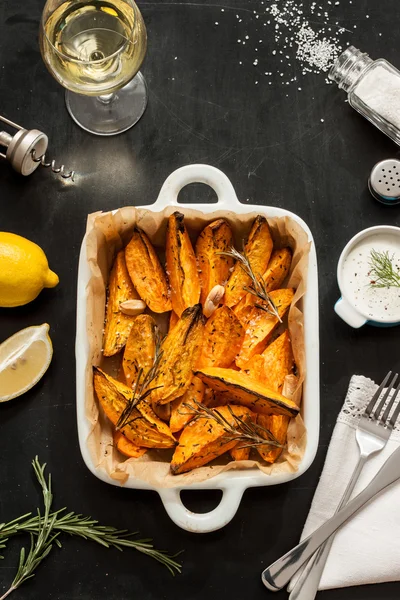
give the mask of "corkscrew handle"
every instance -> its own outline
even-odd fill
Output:
[[[46,152],[48,144],[48,138],[44,133],[36,129],[28,130],[0,115],[0,120],[11,127],[17,128],[17,133],[12,135],[4,131],[0,131],[0,145],[7,148],[6,154],[0,152],[0,157],[8,160],[14,169],[21,174],[25,176],[29,175],[36,170],[39,165],[46,167],[50,167],[53,172],[58,174],[65,179],[69,178],[74,179],[74,171],[66,172],[64,164],[57,168],[54,160],[50,162],[47,161]]]

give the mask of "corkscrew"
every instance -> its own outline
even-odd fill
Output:
[[[58,174],[64,179],[70,179],[74,181],[75,171],[66,171],[64,164],[57,168],[55,160],[48,161],[46,153],[48,145],[48,137],[42,132],[36,129],[28,130],[0,115],[0,120],[9,126],[19,130],[14,136],[5,131],[0,131],[0,145],[7,148],[6,153],[0,152],[0,158],[8,160],[13,168],[19,173],[25,176],[29,175],[36,170],[39,165],[51,169],[54,173]]]

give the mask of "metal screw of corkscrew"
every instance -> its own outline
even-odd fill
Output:
[[[8,160],[14,169],[19,173],[25,176],[30,175],[40,165],[46,167],[50,167],[53,172],[59,174],[62,178],[74,180],[75,171],[66,172],[64,164],[57,168],[55,161],[46,162],[46,152],[48,144],[48,138],[44,133],[36,129],[28,130],[0,115],[0,120],[9,126],[19,130],[14,136],[4,131],[0,131],[0,145],[8,148],[5,154],[0,151],[0,158]]]

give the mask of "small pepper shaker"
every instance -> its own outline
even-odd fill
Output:
[[[364,53],[350,45],[337,59],[329,72],[329,79],[336,82],[341,89],[348,93],[348,103],[400,146],[400,71],[384,59],[372,60],[368,54]]]
[[[383,204],[392,206],[400,203],[400,160],[394,158],[381,161],[374,166],[368,181],[368,186],[371,193],[374,198]]]

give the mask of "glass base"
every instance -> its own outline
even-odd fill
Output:
[[[101,97],[80,95],[67,90],[65,97],[67,109],[75,122],[83,129],[95,135],[106,136],[116,135],[127,130],[137,123],[146,109],[148,97],[146,82],[142,74],[138,72],[136,76],[126,85],[113,94],[105,95]]]

